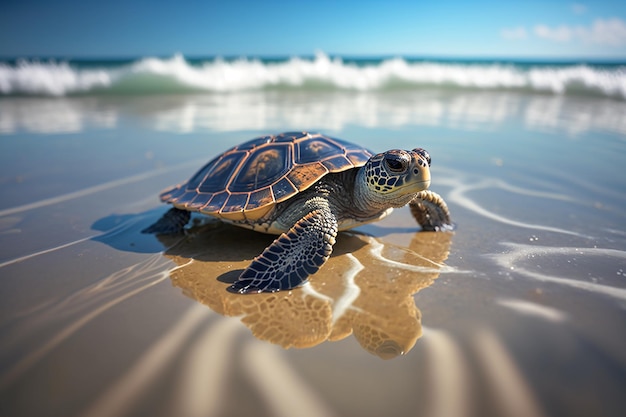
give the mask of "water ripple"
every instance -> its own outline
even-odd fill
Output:
[[[502,243],[509,249],[506,253],[490,255],[489,257],[506,270],[512,271],[538,281],[555,283],[599,294],[608,295],[622,300],[626,300],[626,289],[560,276],[555,276],[544,273],[537,270],[531,270],[519,265],[522,261],[532,258],[536,259],[544,256],[563,255],[573,257],[584,255],[589,256],[601,256],[607,258],[616,258],[620,260],[620,265],[623,265],[622,260],[626,259],[626,251],[602,248],[568,247],[559,247],[528,245],[512,243]]]
[[[481,206],[473,199],[467,195],[470,192],[482,189],[501,189],[516,194],[565,201],[574,201],[570,197],[554,193],[544,192],[514,186],[500,180],[486,179],[470,184],[465,184],[458,180],[452,179],[448,179],[441,182],[454,187],[447,196],[447,201],[456,203],[464,208],[491,220],[504,224],[517,227],[576,236],[589,239],[593,239],[593,237],[573,231],[561,228],[515,220],[495,213]]]

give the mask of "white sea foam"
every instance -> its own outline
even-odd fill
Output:
[[[15,64],[0,63],[0,93],[6,95],[32,95],[61,96],[70,94],[192,92],[231,92],[278,88],[371,91],[433,87],[500,90],[520,90],[559,94],[572,92],[626,98],[626,70],[624,66],[555,65],[539,64],[535,65],[505,64],[492,62],[474,63],[412,61],[401,58],[348,62],[319,53],[312,59],[295,57],[288,60],[276,61],[243,58],[235,60],[215,59],[191,63],[180,54],[166,59],[149,57],[121,66],[102,64],[100,68],[86,67],[81,64],[62,62],[22,61]]]
[[[68,63],[19,61],[15,66],[0,64],[0,94],[26,94],[54,96],[61,96],[74,93],[90,91],[99,88],[108,88],[114,83],[114,73],[106,69],[92,70],[72,68]]]

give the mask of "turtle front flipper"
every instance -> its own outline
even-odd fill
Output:
[[[454,229],[455,227],[450,218],[450,213],[446,204],[442,197],[436,193],[429,190],[425,190],[418,193],[414,199],[409,204],[411,212],[424,231],[449,231]]]
[[[190,218],[190,212],[173,207],[169,210],[158,220],[153,224],[142,230],[141,232],[145,234],[175,234],[182,233],[186,224],[187,224]]]
[[[272,292],[293,289],[305,283],[309,276],[317,272],[330,256],[337,233],[337,220],[328,207],[323,207],[310,212],[302,218],[288,231],[282,234],[256,258],[252,262],[229,289],[241,293],[249,293]]]

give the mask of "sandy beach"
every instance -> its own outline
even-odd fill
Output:
[[[0,415],[4,416],[384,416],[622,416],[626,407],[626,183],[623,168],[626,151],[626,101],[612,97],[504,91],[427,89],[378,92],[263,90],[227,94],[83,95],[64,97],[1,97],[0,104]],[[205,162],[234,145],[260,135],[293,130],[318,131],[378,150],[425,147],[432,157],[432,188],[446,199],[458,229],[445,233],[420,232],[406,207],[380,222],[340,234],[334,255],[305,288],[284,293],[243,296],[225,292],[229,280],[271,241],[271,237],[197,219],[185,237],[161,238],[139,233],[168,209],[157,201],[161,189],[185,180]]]

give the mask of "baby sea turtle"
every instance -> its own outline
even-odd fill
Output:
[[[189,219],[192,211],[216,217],[225,222],[260,232],[279,235],[242,273],[230,289],[241,293],[268,292],[291,289],[301,285],[322,266],[331,254],[337,232],[382,219],[395,208],[409,204],[413,215],[424,230],[437,231],[452,228],[446,204],[438,194],[427,190],[430,184],[430,155],[420,147],[409,151],[396,149],[374,154],[360,146],[338,139],[306,132],[290,132],[256,138],[230,149],[209,162],[186,182],[161,192],[160,199],[175,206],[143,233],[180,233]]]

